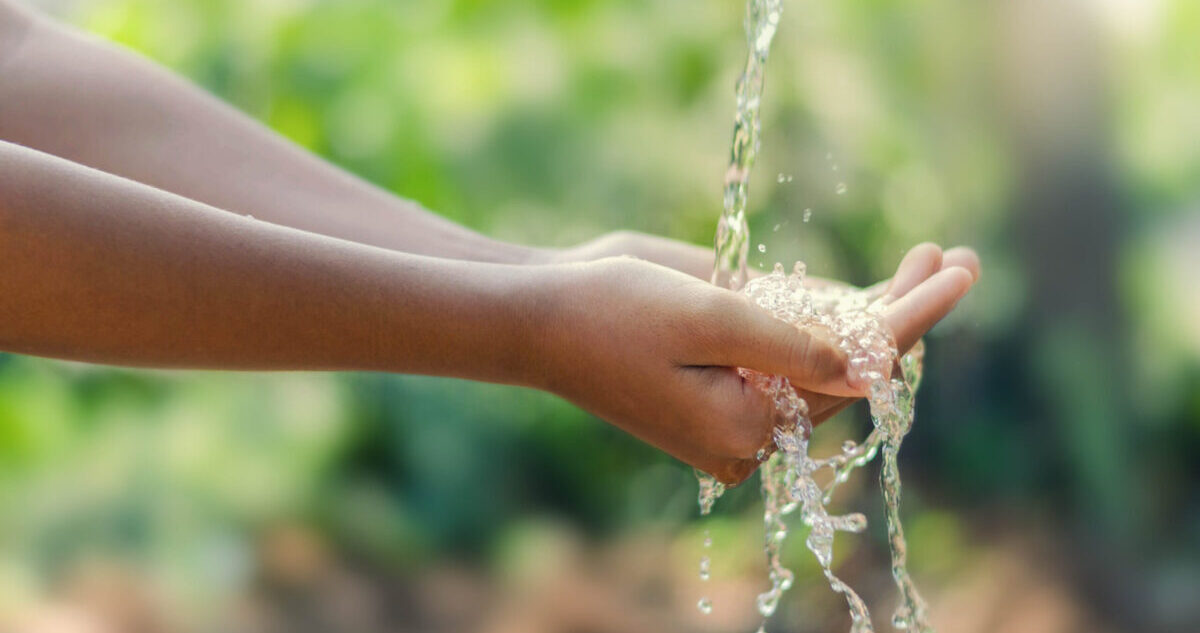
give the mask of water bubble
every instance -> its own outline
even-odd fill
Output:
[[[767,249],[766,245],[762,243],[760,243],[757,247],[758,252],[761,253],[766,253]]]
[[[803,210],[802,221],[806,223],[810,221],[812,216],[812,208],[807,208]]]
[[[703,581],[708,581],[710,577],[711,559],[707,556],[705,556],[700,559],[699,578]]]
[[[712,602],[709,598],[705,597],[698,600],[697,606],[700,612],[706,615],[712,614],[713,606]]]

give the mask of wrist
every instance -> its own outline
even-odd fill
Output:
[[[559,383],[571,355],[569,351],[572,330],[569,317],[570,307],[579,295],[582,276],[590,265],[555,263],[554,253],[543,251],[538,254],[542,258],[538,264],[525,267],[517,278],[512,296],[517,297],[519,315],[516,321],[522,325],[518,337],[525,352],[520,359],[518,376],[522,385],[558,394]]]

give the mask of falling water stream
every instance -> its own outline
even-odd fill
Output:
[[[746,20],[748,59],[736,87],[736,112],[730,164],[724,181],[724,209],[717,227],[713,283],[746,294],[758,305],[780,319],[802,329],[823,329],[848,356],[852,383],[867,385],[873,429],[863,443],[845,442],[840,453],[828,458],[813,458],[807,453],[813,427],[808,404],[785,377],[766,375],[743,369],[742,376],[773,399],[781,421],[774,434],[775,452],[764,460],[760,471],[770,589],[759,596],[756,605],[765,622],[775,612],[782,594],[793,584],[793,573],[781,563],[781,550],[790,529],[784,518],[798,511],[809,531],[805,544],[817,559],[832,589],[845,597],[852,622],[851,633],[874,632],[867,606],[859,595],[832,572],[833,542],[837,532],[861,533],[867,525],[863,514],[831,515],[826,508],[839,484],[844,483],[854,471],[882,454],[881,481],[892,563],[891,570],[899,592],[899,604],[891,621],[895,628],[923,633],[932,633],[925,605],[907,571],[906,546],[898,509],[901,490],[897,459],[899,448],[914,419],[914,397],[922,373],[922,344],[900,358],[893,337],[880,316],[888,298],[845,286],[806,283],[804,263],[797,263],[790,276],[778,263],[773,273],[751,280],[746,269],[750,238],[746,215],[750,174],[761,143],[761,103],[767,58],[781,19],[782,0],[748,0]],[[700,512],[706,516],[724,491],[724,485],[698,470]],[[700,564],[700,579],[709,580],[711,563],[707,551]],[[698,608],[707,615],[715,607],[708,597],[699,599]],[[831,472],[830,482],[822,486],[815,477],[823,469]],[[704,548],[711,548],[711,538],[706,532]]]

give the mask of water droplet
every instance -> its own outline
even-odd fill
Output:
[[[708,581],[710,577],[711,565],[711,559],[707,556],[705,556],[700,559],[699,578],[703,581]]]
[[[848,188],[845,182],[839,182],[836,188],[836,192],[838,195],[842,195],[847,194]]]
[[[806,208],[803,213],[802,220],[803,222],[807,223],[811,220],[812,214],[812,208]]]
[[[767,252],[767,248],[765,244],[760,243],[757,248],[758,252],[763,253]]]
[[[778,232],[780,229],[782,225],[781,224],[777,224],[772,228],[773,232]]]
[[[706,615],[710,615],[713,609],[712,601],[709,598],[705,597],[698,600],[697,606],[700,612]]]

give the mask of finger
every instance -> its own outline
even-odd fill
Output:
[[[909,250],[898,266],[896,273],[889,284],[885,293],[895,299],[903,296],[934,274],[939,271],[942,265],[943,254],[941,248],[935,244],[927,242],[918,245]]]
[[[836,347],[828,333],[820,329],[800,329],[778,319],[746,298],[740,296],[742,308],[734,319],[727,320],[722,339],[719,364],[751,369],[765,374],[786,376],[796,387],[830,394],[847,396],[859,394],[847,381],[848,360],[844,352]]]
[[[762,462],[756,459],[743,459],[730,462],[725,462],[715,469],[717,471],[709,473],[721,483],[727,487],[731,488],[739,485],[747,479],[761,466]]]
[[[827,407],[819,413],[812,416],[812,424],[816,426],[828,420],[858,400],[855,398],[840,398],[838,401]]]
[[[973,277],[968,269],[955,266],[937,273],[888,306],[884,314],[885,321],[895,335],[898,350],[906,350],[912,347],[920,337],[951,311],[956,304],[968,291],[973,281]]]
[[[981,274],[981,268],[980,259],[973,249],[959,246],[945,251],[942,260],[942,269],[953,267],[962,267],[970,272],[974,281],[978,281]]]
[[[835,408],[839,408],[845,402],[852,402],[857,398],[840,396],[804,391],[801,395],[809,405],[809,416],[814,425],[828,417],[827,412]]]
[[[699,405],[695,413],[701,423],[695,430],[696,436],[708,456],[700,467],[727,485],[733,485],[747,478],[759,464],[758,456],[761,450],[773,445],[773,430],[786,422],[777,408],[772,398],[749,382],[735,369],[723,367],[683,368],[694,391],[692,402]]]
[[[956,247],[943,252],[939,270],[945,270],[955,266],[967,269],[972,275],[975,281],[979,279],[981,272],[980,259],[973,249],[966,247]],[[864,291],[871,301],[878,299],[890,288],[894,280],[890,278],[867,287]],[[894,292],[890,293],[896,297],[902,296],[903,293]]]

